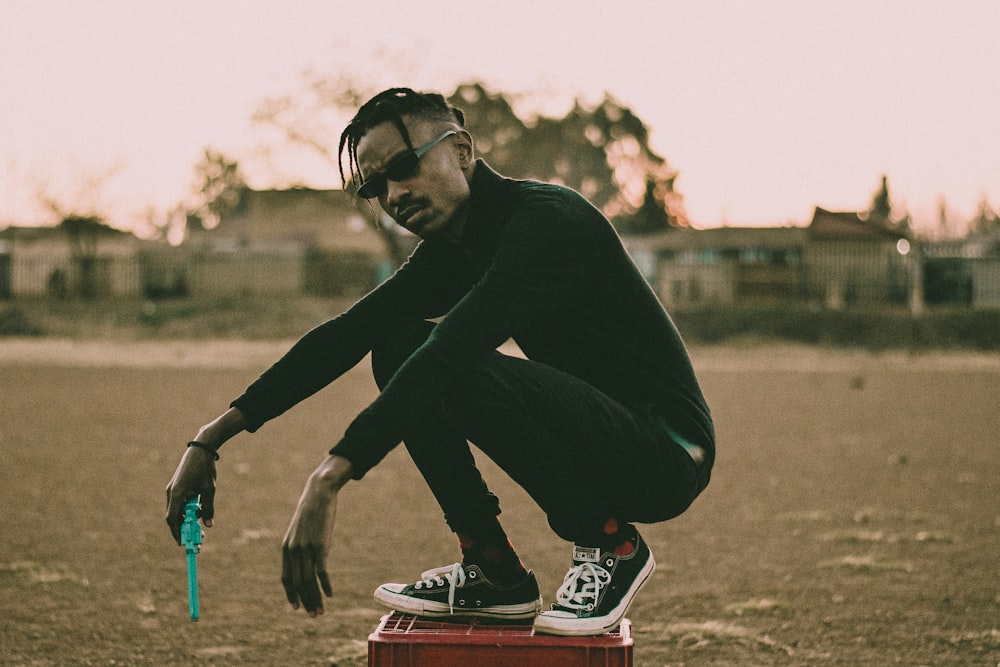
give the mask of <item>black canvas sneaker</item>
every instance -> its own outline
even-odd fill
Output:
[[[550,610],[540,612],[533,625],[536,632],[555,635],[586,636],[603,634],[612,630],[620,624],[635,596],[655,570],[655,562],[649,549],[637,532],[633,552],[626,556],[618,556],[611,552],[602,552],[597,548],[574,546],[573,565],[565,577]]]
[[[506,619],[527,619],[535,617],[541,608],[541,600],[536,580],[530,570],[521,581],[511,586],[500,586],[489,581],[478,566],[455,564],[427,571],[422,574],[421,581],[411,584],[386,583],[377,588],[374,594],[375,600],[388,608],[404,613],[423,617],[440,618],[449,616]]]

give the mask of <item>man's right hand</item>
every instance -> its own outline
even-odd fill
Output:
[[[213,526],[216,472],[215,457],[208,451],[201,447],[188,446],[172,478],[166,488],[167,506],[166,521],[175,540],[180,544],[180,528],[184,519],[184,506],[187,501],[200,495],[201,510],[199,514],[205,527]],[[197,442],[206,443],[216,450],[230,438],[246,429],[247,423],[243,414],[236,408],[231,408],[200,429],[196,438]]]
[[[188,447],[166,488],[167,507],[166,512],[166,521],[176,542],[181,545],[181,526],[184,520],[184,505],[190,499],[200,495],[201,510],[199,514],[205,527],[211,527],[213,523],[216,474],[215,458],[207,451],[199,447]]]

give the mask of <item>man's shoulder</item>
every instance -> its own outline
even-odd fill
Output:
[[[553,212],[560,210],[577,216],[583,212],[597,212],[596,208],[582,194],[571,188],[563,185],[533,180],[511,180],[512,196],[516,203],[525,206],[550,208]]]
[[[506,229],[507,238],[523,233],[534,234],[541,232],[566,235],[590,233],[610,227],[608,220],[599,210],[580,193],[564,185],[530,179],[521,179],[500,175],[483,162],[477,174],[476,191],[479,195],[475,199],[484,217],[504,221],[499,225]]]
[[[517,178],[501,174],[495,171],[486,163],[481,160],[477,168],[477,180],[489,189],[498,194],[507,196],[519,202],[538,202],[556,204],[589,203],[581,194],[569,187],[558,184],[531,179]]]

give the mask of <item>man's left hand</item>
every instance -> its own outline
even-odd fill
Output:
[[[323,598],[320,591],[327,597],[332,597],[332,590],[326,564],[336,513],[338,491],[352,476],[351,462],[341,457],[330,456],[314,471],[307,482],[283,542],[282,553],[282,582],[289,602],[295,610],[302,606],[312,618],[324,613]]]

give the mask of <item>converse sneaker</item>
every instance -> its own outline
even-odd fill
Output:
[[[403,613],[426,617],[469,616],[504,619],[522,619],[533,618],[541,608],[541,600],[536,580],[531,570],[518,584],[504,587],[494,584],[486,578],[478,566],[455,564],[423,572],[421,581],[407,585],[395,583],[382,584],[374,593],[375,600],[389,608]]]
[[[599,549],[578,546],[574,547],[573,565],[566,575],[550,610],[541,612],[535,620],[534,628],[537,633],[576,636],[598,635],[611,631],[619,625],[632,601],[655,569],[655,562],[649,548],[637,533],[633,551],[628,556],[618,556],[612,551],[601,553]]]

